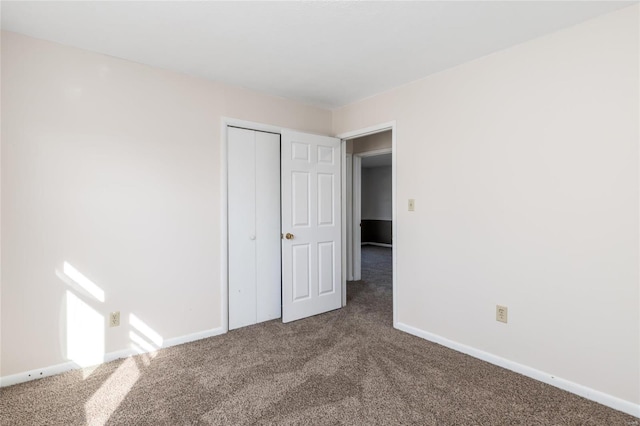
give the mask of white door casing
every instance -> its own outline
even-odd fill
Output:
[[[346,192],[346,202],[345,211],[346,224],[345,228],[346,236],[346,264],[345,266],[347,270],[346,279],[348,281],[354,280],[353,249],[353,167],[353,163],[352,154],[345,154],[346,167],[344,169],[346,174],[345,178],[346,182],[345,188]]]
[[[384,123],[360,129],[338,134],[337,137],[343,140],[350,140],[381,132],[391,130],[392,138],[391,150],[392,156],[392,231],[393,239],[392,254],[393,308],[393,323],[395,328],[398,328],[398,311],[397,306],[398,296],[397,273],[398,275],[397,260],[397,250],[400,244],[397,238],[397,212],[396,169],[397,171],[396,162],[397,144],[396,140],[397,134],[397,125],[395,121]],[[353,180],[355,186],[356,174],[356,156],[354,153],[353,158]],[[354,224],[355,222],[355,206],[356,202],[354,193],[353,205],[354,211]],[[354,257],[353,261],[355,265],[356,260]]]
[[[342,304],[342,286],[341,189],[341,140],[334,138],[283,130],[281,135],[282,229],[284,236],[282,240],[282,322],[288,322],[340,308]]]
[[[353,157],[352,174],[353,189],[352,220],[352,228],[353,232],[352,237],[352,244],[353,280],[361,280],[361,156],[355,155]]]

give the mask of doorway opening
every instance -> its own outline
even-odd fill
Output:
[[[357,286],[375,287],[375,292],[392,297],[393,323],[396,323],[395,273],[394,269],[395,261],[394,229],[395,207],[395,181],[394,156],[395,152],[394,130],[395,126],[392,124],[370,129],[366,132],[356,133],[342,138],[345,142],[346,208],[346,267],[348,287],[357,291]]]
[[[359,179],[360,187],[359,196],[360,200],[354,200],[354,205],[359,203],[360,221],[359,233],[360,247],[359,265],[360,269],[360,279],[369,284],[375,284],[379,291],[392,291],[392,245],[393,241],[392,224],[392,152],[382,153],[378,151],[373,155],[366,153],[360,157],[360,174]],[[384,132],[370,137],[383,137],[391,142],[391,135]],[[366,138],[354,140],[354,145],[366,142]],[[358,167],[354,167],[354,172],[358,175]],[[358,229],[354,227],[357,237]]]

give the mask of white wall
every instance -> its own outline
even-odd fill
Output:
[[[361,211],[361,218],[364,220],[392,220],[392,166],[362,168]]]
[[[636,5],[457,67],[334,111],[334,132],[338,134],[397,120],[397,233],[394,237],[397,253],[397,315],[400,323],[547,373],[635,404],[640,402],[639,183],[639,11]],[[495,321],[495,304],[508,305],[510,322],[506,325]],[[416,198],[416,212],[408,212],[405,207],[409,198]]]
[[[341,133],[396,119],[398,206],[406,206],[407,198],[416,198],[416,212],[398,209],[397,233],[398,321],[635,403],[640,403],[640,304],[638,248],[639,212],[638,6],[634,6],[498,53],[332,112],[93,53],[3,32],[2,36],[1,371],[2,376],[65,362],[67,349],[67,291],[81,301],[79,313],[99,317],[120,309],[123,325],[102,330],[105,353],[130,346],[128,315],[132,312],[165,339],[220,327],[220,116],[227,116],[320,133]],[[104,290],[104,302],[95,301],[64,275],[66,261]],[[509,306],[509,325],[494,321],[496,303]]]
[[[131,347],[130,331],[145,334],[128,322],[132,313],[156,333],[143,338],[153,346],[170,339],[221,328],[221,211],[221,115],[323,134],[331,133],[331,112],[313,107],[48,42],[2,32],[2,224],[1,376],[5,376],[71,361],[89,363],[107,353]],[[90,295],[77,284],[85,280],[64,266],[66,262],[104,291],[104,302]],[[120,310],[123,324],[117,328],[105,328],[108,312]]]

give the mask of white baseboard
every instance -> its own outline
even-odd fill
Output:
[[[226,333],[222,326],[218,328],[207,330],[173,338],[167,339],[164,343],[162,347],[170,347],[203,339],[220,335]]]
[[[528,366],[517,363],[481,350],[456,342],[435,334],[421,330],[403,323],[398,322],[393,325],[397,329],[457,351],[471,356],[542,382],[575,394],[606,406],[640,418],[640,404],[636,404],[608,394],[604,393],[536,369]]]
[[[392,246],[392,244],[381,243],[371,242],[362,242],[361,244],[362,246],[367,245],[377,246],[391,248]]]
[[[71,361],[51,366],[6,376],[0,378],[0,387],[5,387],[20,383],[38,379],[63,373],[72,370],[81,368],[75,363]]]
[[[70,361],[64,363],[2,377],[0,377],[0,387],[4,387],[33,380],[60,374],[69,371],[83,368],[74,362]],[[168,339],[164,341],[160,349],[174,346],[198,340],[223,334],[226,332],[221,326],[217,328]],[[114,360],[144,353],[133,349],[129,348],[104,354],[103,359],[103,363],[109,362]]]

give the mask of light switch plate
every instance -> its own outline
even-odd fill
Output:
[[[415,200],[413,199],[409,199],[408,202],[408,211],[415,211]]]

